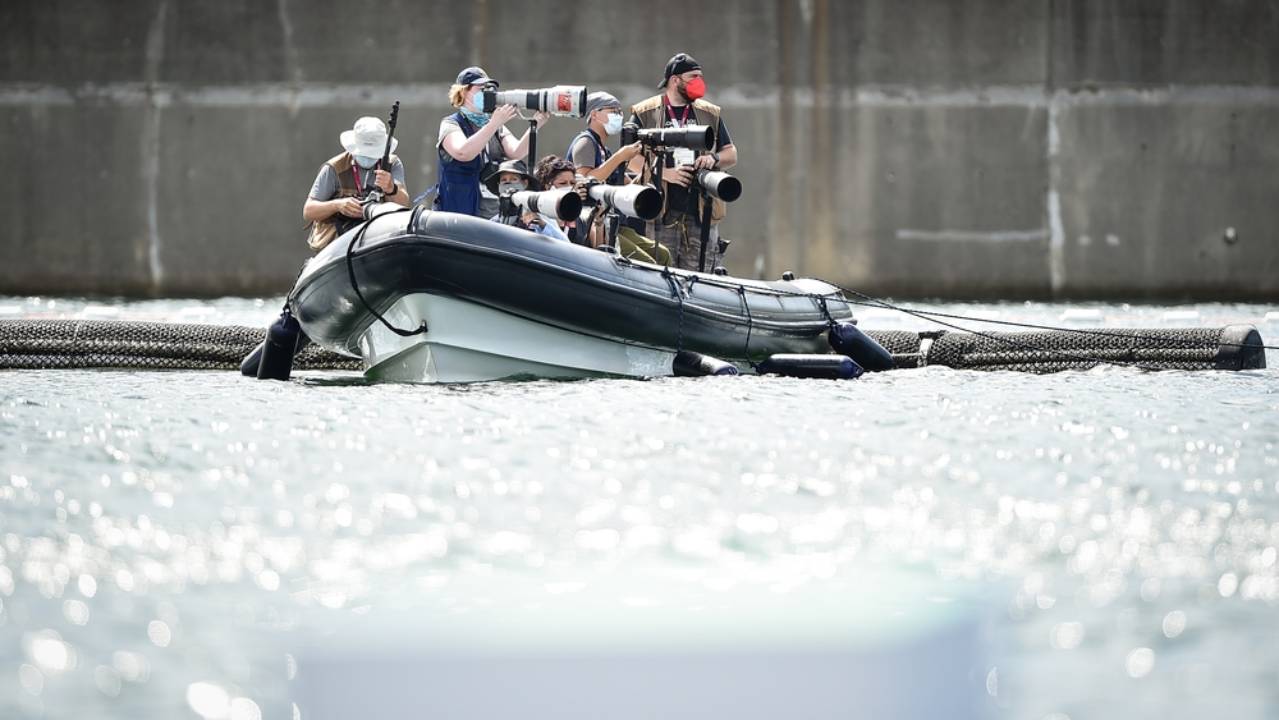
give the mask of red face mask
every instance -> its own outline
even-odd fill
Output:
[[[703,77],[697,77],[684,84],[681,88],[681,92],[690,102],[698,99],[704,96],[706,91],[706,85]]]

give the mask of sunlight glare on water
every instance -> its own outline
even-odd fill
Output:
[[[290,718],[288,642],[326,613],[362,613],[388,591],[434,593],[463,578],[506,572],[531,575],[628,564],[745,574],[753,567],[792,567],[797,578],[832,578],[857,562],[904,566],[978,587],[991,602],[989,666],[975,671],[994,717],[1111,717],[1118,706],[1151,716],[1261,718],[1279,715],[1279,556],[1279,387],[1275,369],[1234,373],[1143,373],[1120,367],[1042,376],[927,369],[874,375],[843,384],[754,377],[499,383],[459,386],[370,385],[343,373],[302,373],[289,383],[257,382],[230,372],[0,371],[0,717]],[[1255,322],[1268,341],[1279,339],[1279,317],[1258,306],[1126,307],[1020,305],[947,305],[949,311],[1070,325],[1169,326],[1193,310],[1198,325]],[[277,301],[164,301],[122,304],[6,299],[26,316],[78,315],[266,325]],[[915,327],[919,324],[875,311],[862,321],[866,328]]]

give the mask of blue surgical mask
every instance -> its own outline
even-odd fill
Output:
[[[355,155],[354,158],[355,162],[362,168],[367,169],[372,168],[379,162],[380,158],[375,156]]]
[[[605,130],[608,135],[615,135],[619,133],[622,128],[623,120],[621,114],[614,113],[610,113],[605,124]]]

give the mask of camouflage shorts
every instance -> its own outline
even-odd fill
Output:
[[[682,215],[672,224],[660,222],[648,223],[646,236],[655,240],[668,249],[674,259],[673,265],[680,268],[698,270],[698,262],[701,251],[700,226],[695,219]],[[709,233],[704,271],[711,272],[721,261],[718,245],[719,233],[717,225],[711,225]]]

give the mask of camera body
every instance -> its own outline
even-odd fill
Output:
[[[402,209],[400,205],[393,203],[386,202],[379,190],[375,196],[371,195],[360,201],[362,217],[365,220],[370,220],[380,215],[396,211]]]
[[[713,130],[710,126],[698,125],[689,125],[682,128],[663,128],[643,129],[633,123],[623,124],[621,135],[621,145],[628,145],[638,141],[648,148],[662,149],[685,148],[693,150],[711,150],[714,142]]]
[[[490,114],[499,106],[507,104],[534,111],[541,111],[564,117],[583,117],[586,105],[587,88],[583,86],[558,85],[553,87],[531,90],[518,89],[506,91],[485,88],[482,92],[483,111]]]

